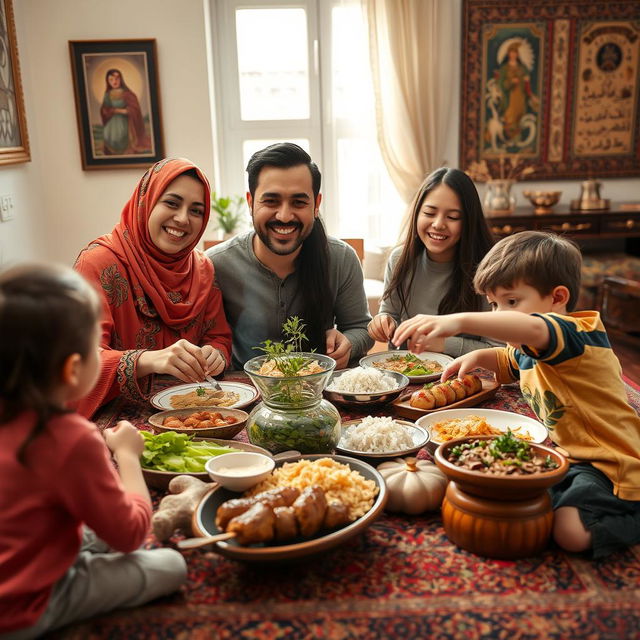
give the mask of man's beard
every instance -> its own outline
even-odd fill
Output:
[[[283,245],[271,238],[268,233],[268,228],[276,226],[281,227],[294,227],[299,230],[304,227],[299,223],[287,224],[273,223],[267,223],[265,230],[257,228],[255,229],[256,233],[264,245],[273,253],[277,255],[289,255],[297,251],[304,241],[310,234],[313,230],[313,225],[306,234],[298,233],[296,240],[291,244]]]

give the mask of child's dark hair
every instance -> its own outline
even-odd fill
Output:
[[[462,209],[462,230],[460,240],[456,246],[453,271],[449,287],[441,299],[437,314],[446,314],[465,311],[480,311],[482,307],[482,300],[473,289],[472,281],[476,266],[489,250],[493,243],[493,237],[484,216],[478,193],[471,178],[459,169],[442,167],[432,172],[422,183],[411,205],[411,217],[405,234],[402,251],[396,264],[389,284],[383,295],[383,299],[390,298],[393,294],[397,295],[403,310],[407,309],[418,262],[425,249],[424,245],[417,232],[418,219],[422,211],[424,202],[430,192],[443,184],[453,190],[459,198]]]
[[[494,245],[478,266],[474,280],[476,291],[485,294],[495,291],[499,287],[508,288],[521,281],[534,288],[543,296],[549,295],[556,286],[566,286],[570,294],[567,306],[568,311],[574,310],[577,303],[580,288],[582,259],[579,247],[570,239],[550,233],[534,231],[524,231],[504,238]]]
[[[65,409],[52,403],[49,396],[60,382],[60,373],[67,358],[76,352],[84,359],[89,353],[101,312],[100,302],[96,293],[82,276],[68,267],[48,264],[27,264],[7,269],[0,273],[0,427],[26,410],[36,411],[36,424],[18,452],[18,460],[24,464],[26,447],[45,427],[51,415],[64,413]]]

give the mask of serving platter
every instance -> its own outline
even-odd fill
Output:
[[[341,438],[336,447],[337,451],[345,455],[352,456],[366,460],[370,459],[373,463],[378,464],[381,460],[412,455],[416,453],[427,444],[430,439],[430,434],[429,430],[412,422],[392,418],[396,422],[407,428],[410,432],[413,443],[411,447],[403,449],[380,452],[362,451],[342,446],[340,443],[349,431],[361,423],[363,419],[356,419],[343,422]]]
[[[384,361],[392,357],[403,357],[409,354],[414,355],[424,361],[434,361],[441,365],[444,369],[449,363],[453,361],[453,358],[445,354],[434,352],[423,352],[419,354],[414,354],[407,350],[391,350],[384,352],[378,352],[362,357],[359,362],[360,366],[365,367],[369,367],[374,366],[374,363]],[[423,383],[441,378],[442,371],[426,375],[407,376],[411,383]]]
[[[209,388],[208,383],[205,382],[201,383],[196,383],[182,384],[167,388],[155,394],[150,400],[151,404],[156,408],[162,410],[170,410],[174,408],[171,404],[171,397],[175,395],[189,393],[200,387]],[[221,408],[242,408],[248,406],[258,398],[258,391],[251,385],[239,382],[231,382],[223,381],[218,383],[223,391],[236,393],[240,396],[238,401],[228,407],[218,407]],[[209,405],[205,407],[196,406],[191,409],[205,409],[215,407],[215,405]]]
[[[446,410],[457,409],[476,406],[480,403],[495,396],[501,385],[497,381],[482,379],[482,390],[463,399],[442,407],[428,410],[414,407],[409,402],[412,394],[416,389],[410,392],[405,393],[392,402],[391,405],[397,415],[414,420],[428,414],[441,412]]]
[[[212,543],[212,549],[221,555],[241,561],[264,563],[287,561],[318,554],[340,545],[369,527],[382,512],[387,500],[387,489],[383,478],[372,466],[363,461],[340,455],[307,454],[290,456],[276,462],[276,467],[303,459],[310,460],[329,458],[346,465],[359,473],[365,478],[374,481],[378,488],[378,494],[368,512],[353,522],[337,530],[326,532],[322,531],[308,539],[297,539],[289,542],[241,546],[232,539]],[[215,518],[218,507],[225,501],[238,497],[237,493],[218,487],[203,497],[193,513],[192,526],[194,536],[213,536],[222,533],[215,523]]]
[[[429,451],[434,451],[443,441],[437,439],[433,425],[440,422],[468,417],[472,415],[484,418],[489,425],[503,432],[511,429],[516,436],[528,434],[531,438],[531,442],[538,444],[544,443],[548,436],[548,430],[543,424],[534,419],[517,413],[493,409],[477,408],[463,408],[461,409],[451,409],[423,416],[417,420],[416,424],[429,430],[431,435],[428,445]]]

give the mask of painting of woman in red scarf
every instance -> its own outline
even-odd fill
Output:
[[[100,111],[103,127],[103,149],[105,155],[122,155],[146,153],[151,151],[151,142],[145,126],[144,120],[138,99],[133,91],[128,88],[120,70],[115,67],[107,71],[105,76],[106,86],[103,101]]]

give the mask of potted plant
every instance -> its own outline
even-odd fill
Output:
[[[245,219],[245,201],[243,197],[238,195],[226,197],[220,196],[214,191],[211,195],[211,207],[215,215],[214,217],[216,226],[221,233],[222,237],[221,239],[225,239],[233,235],[238,231]]]

